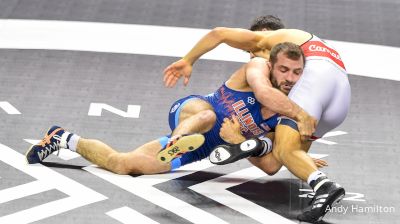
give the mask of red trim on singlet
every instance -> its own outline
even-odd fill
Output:
[[[308,57],[315,56],[328,58],[345,70],[345,67],[343,61],[342,61],[340,56],[337,52],[337,51],[325,45],[325,43],[321,41],[315,40],[310,40],[301,45],[302,49],[306,58]]]
[[[321,138],[313,135],[310,137],[311,142],[312,141],[314,141],[319,139]]]

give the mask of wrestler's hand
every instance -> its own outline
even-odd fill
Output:
[[[224,118],[224,122],[221,127],[220,132],[220,137],[226,142],[232,144],[238,144],[246,140],[246,138],[241,134],[240,127],[240,123],[237,117],[236,116],[232,116],[232,120],[228,118]]]
[[[164,74],[164,79],[163,77],[164,85],[167,87],[171,87],[175,86],[178,80],[183,76],[184,78],[183,82],[185,87],[188,83],[191,75],[192,69],[192,65],[189,63],[184,59],[181,59],[177,61],[168,66],[163,72]]]
[[[328,166],[328,163],[324,160],[319,159],[315,158],[312,158],[315,164],[318,168],[321,168],[325,166]]]
[[[313,117],[308,114],[304,111],[301,111],[298,115],[296,121],[297,119],[297,123],[300,135],[301,135],[301,140],[304,141],[308,141],[316,130],[317,120]]]

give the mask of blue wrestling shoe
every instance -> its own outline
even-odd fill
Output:
[[[192,134],[190,135],[180,135],[171,137],[165,148],[161,149],[157,155],[157,159],[162,162],[168,163],[169,162],[175,158],[178,157],[187,152],[196,150],[197,149],[204,143],[205,139],[205,137],[201,134]]]
[[[59,151],[60,147],[61,136],[65,131],[61,128],[57,126],[52,126],[47,132],[43,139],[37,144],[36,145],[32,145],[25,154],[27,162],[30,164],[40,163],[47,157],[52,153],[56,151]]]

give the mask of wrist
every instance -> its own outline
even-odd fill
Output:
[[[235,144],[239,144],[245,141],[246,139],[246,138],[240,135],[241,136],[237,136],[235,139],[234,138],[232,143]]]
[[[305,111],[300,108],[299,107],[297,112],[295,112],[295,116],[293,117],[294,119],[295,120],[299,122],[305,120],[308,115]]]
[[[184,56],[181,60],[184,60],[185,61],[192,66],[193,66],[193,65],[195,61],[194,59],[188,56]]]

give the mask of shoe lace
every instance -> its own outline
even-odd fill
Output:
[[[54,130],[49,134],[46,134],[44,137],[38,144],[46,149],[45,153],[45,157],[49,156],[46,154],[49,154],[55,151],[57,151],[57,156],[59,156],[60,148],[58,143],[56,143],[56,142],[51,145],[51,138],[54,138],[59,141],[61,140],[61,137],[59,135],[55,135],[58,131],[63,130],[60,128],[58,128]],[[45,146],[49,144],[49,148]]]

